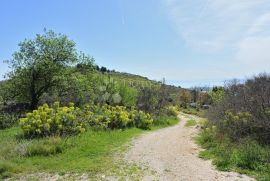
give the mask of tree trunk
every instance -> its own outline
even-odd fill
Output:
[[[34,94],[32,94],[31,100],[30,107],[32,110],[36,109],[39,101],[36,95]]]
[[[37,108],[37,105],[39,101],[38,99],[38,95],[36,91],[36,84],[35,86],[36,80],[36,75],[35,70],[32,70],[32,80],[30,86],[30,93],[31,97],[30,108],[33,110]]]

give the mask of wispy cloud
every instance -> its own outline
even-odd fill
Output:
[[[270,55],[269,51],[270,47],[270,0],[192,0],[163,0],[163,1],[167,8],[168,16],[175,30],[186,43],[186,45],[194,50],[211,55],[213,53],[223,56],[225,52],[231,52],[230,60],[228,60],[228,70],[235,72],[235,76],[237,76],[241,73],[246,75],[247,72],[254,73],[265,71],[270,69]],[[238,71],[229,66],[233,64]]]
[[[238,41],[243,37],[243,33],[253,25],[257,18],[264,14],[269,12],[270,4],[270,0],[237,0],[239,1],[231,0],[196,0],[192,1],[188,0],[164,0],[168,9],[169,17],[177,31],[190,47],[205,50],[212,50],[216,51],[221,49]],[[263,23],[263,18],[260,23]]]

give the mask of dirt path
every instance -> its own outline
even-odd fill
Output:
[[[204,181],[221,180],[231,181],[242,180],[248,181],[250,180],[255,180],[246,176],[231,172],[222,172],[218,171],[211,165],[211,161],[206,161],[198,158],[199,148],[194,142],[192,138],[199,131],[194,127],[186,127],[185,124],[188,120],[193,119],[197,120],[200,118],[184,114],[180,114],[179,117],[181,120],[178,124],[172,127],[166,128],[143,135],[133,141],[131,149],[128,152],[125,157],[129,162],[137,164],[143,167],[145,166],[154,172],[153,175],[144,176],[143,180],[162,180],[175,181],[173,180],[182,181],[189,181],[206,180]]]

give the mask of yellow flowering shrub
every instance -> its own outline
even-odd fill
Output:
[[[75,108],[73,103],[70,103],[69,106],[61,107],[60,106],[59,102],[55,102],[51,108],[46,104],[39,106],[37,110],[33,110],[31,113],[27,113],[25,118],[21,118],[19,123],[25,135],[32,136],[38,136],[61,135],[66,135],[84,132],[86,127],[84,120],[80,119],[78,113],[80,109],[79,108]]]
[[[206,119],[201,119],[199,120],[199,124],[202,128],[206,128],[209,123],[210,122]]]
[[[122,129],[128,127],[136,127],[144,129],[149,129],[152,124],[153,120],[150,115],[145,113],[142,111],[138,111],[133,109],[129,110],[126,107],[122,106],[115,106],[105,105],[101,106],[95,105],[89,105],[85,106],[86,109],[94,112],[92,119],[88,119],[89,121],[90,126],[95,127],[99,127],[113,129]]]
[[[137,111],[133,109],[131,110],[127,110],[127,108],[123,106],[115,106],[105,105],[101,106],[91,105],[93,106],[87,105],[86,108],[94,112],[94,114],[90,120],[89,118],[89,124],[92,126],[105,128],[114,129],[122,129],[128,127],[136,127],[144,129],[149,129],[152,124],[153,120],[149,114],[146,114],[142,111]]]
[[[250,113],[246,112],[239,112],[236,114],[231,113],[233,112],[227,111],[224,118],[223,122],[223,126],[233,126],[246,125],[251,121],[252,115]]]
[[[142,112],[144,111],[139,111],[133,110],[132,113],[132,118],[134,122],[134,126],[138,128],[145,129],[150,129],[150,127],[153,123],[153,120],[150,114],[148,113]]]
[[[76,108],[72,102],[67,106],[61,107],[59,102],[55,102],[51,108],[47,104],[41,105],[38,109],[26,114],[26,118],[21,118],[19,123],[25,135],[30,136],[39,136],[64,135],[76,134],[84,132],[89,127],[96,127],[106,129],[123,129],[129,127],[135,127],[143,129],[149,129],[153,122],[153,120],[149,113],[148,115],[142,111],[138,111],[134,109],[129,110],[123,106],[97,105],[90,104],[86,105],[81,109],[77,107]]]
[[[167,115],[172,116],[176,116],[180,113],[177,106],[168,106],[166,109]]]

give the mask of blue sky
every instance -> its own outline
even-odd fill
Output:
[[[12,53],[18,49],[17,44],[26,38],[33,38],[36,33],[42,33],[44,27],[67,35],[76,42],[78,50],[87,53],[95,58],[97,64],[113,69],[142,75],[160,81],[164,76],[169,83],[185,87],[221,84],[226,80],[234,78],[245,78],[261,72],[267,72],[270,68],[270,0],[164,0],[48,0],[44,1],[28,0],[0,0],[0,75],[8,71],[7,65],[2,61],[11,58]]]

